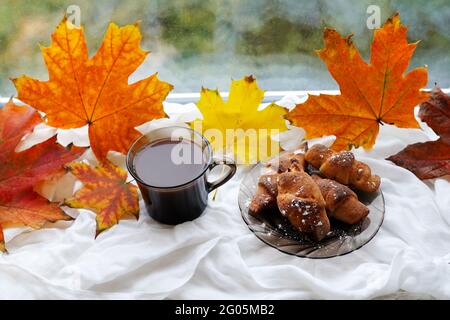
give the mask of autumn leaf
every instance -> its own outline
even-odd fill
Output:
[[[127,215],[139,216],[139,208],[137,187],[131,184],[126,182],[128,172],[110,163],[105,163],[95,168],[83,163],[73,163],[68,167],[71,173],[83,183],[83,187],[75,193],[73,197],[65,201],[65,204],[74,208],[84,208],[92,210],[96,212],[97,234],[105,230],[118,223],[118,221]]]
[[[443,93],[440,89],[436,87],[433,90],[429,98],[426,102],[422,103],[419,110],[419,115],[420,119],[428,124],[434,131],[445,143],[450,145],[450,96]]]
[[[5,252],[6,250],[4,237],[2,225],[0,223],[0,252]]]
[[[403,150],[387,159],[402,167],[406,168],[415,174],[419,179],[428,179],[441,177],[446,175],[450,175],[450,96],[446,95],[439,89],[435,88],[431,94],[429,100],[421,104],[419,113],[419,117],[431,127],[440,137],[438,140],[421,143],[416,143],[408,146]]]
[[[65,129],[89,126],[89,136],[91,148],[100,162],[105,161],[108,151],[114,150],[125,154],[132,142],[140,136],[135,127],[153,119],[165,117],[162,102],[173,87],[169,84],[158,79],[156,74],[129,85],[128,78],[144,60],[148,53],[140,48],[141,35],[138,24],[125,26],[120,28],[114,23],[110,24],[99,50],[93,57],[89,59],[83,28],[76,27],[64,18],[52,35],[52,44],[41,49],[49,74],[49,81],[40,81],[24,76],[13,80],[18,92],[18,98],[24,102],[45,113],[47,124],[54,127]]]
[[[335,30],[326,29],[324,33],[325,48],[317,52],[327,66],[329,71],[340,87],[340,95],[328,95],[322,94],[318,96],[310,95],[305,103],[297,105],[286,117],[295,125],[306,129],[306,138],[313,138],[328,135],[336,135],[336,140],[332,147],[336,150],[348,149],[361,146],[369,150],[374,144],[379,131],[379,125],[383,123],[394,125],[401,128],[419,128],[413,112],[414,107],[427,99],[427,94],[419,90],[427,84],[427,68],[417,68],[404,75],[417,44],[411,44],[407,42],[407,28],[401,24],[400,18],[397,13],[387,21],[382,28],[375,31],[371,51],[370,63],[365,62],[352,42],[351,37],[343,38]]]
[[[4,228],[13,227],[28,226],[37,229],[41,228],[46,222],[55,222],[59,220],[71,220],[71,218],[64,213],[56,203],[51,203],[31,189],[29,189],[11,197],[7,202],[2,200],[0,204],[0,223]]]
[[[192,128],[204,134],[207,139],[211,142],[213,149],[219,151],[232,152],[234,156],[244,163],[251,163],[275,155],[279,150],[279,145],[271,139],[271,135],[287,130],[286,123],[282,116],[286,114],[286,109],[273,103],[262,110],[258,110],[265,93],[260,89],[252,75],[239,80],[233,80],[231,86],[228,99],[225,103],[217,90],[202,88],[200,99],[197,105],[204,119],[197,119],[191,123]]]
[[[36,111],[28,107],[20,107],[15,105],[10,100],[0,111],[0,227],[0,249],[4,249],[2,228],[21,226],[29,226],[35,228],[39,228],[47,221],[51,222],[71,219],[55,204],[50,202],[35,192],[33,188],[43,181],[64,172],[63,165],[78,158],[85,149],[79,148],[65,148],[56,143],[56,137],[21,152],[14,151],[24,136],[32,131],[41,120]]]

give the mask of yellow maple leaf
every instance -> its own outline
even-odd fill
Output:
[[[248,164],[276,155],[280,150],[278,142],[270,137],[286,130],[286,121],[283,117],[287,113],[286,109],[273,103],[260,111],[259,108],[265,92],[259,88],[256,81],[251,75],[240,80],[232,80],[228,99],[225,103],[217,90],[202,88],[200,100],[196,103],[203,116],[203,120],[197,119],[191,123],[191,127],[195,130],[202,133],[210,142],[215,151],[227,153],[232,153],[238,162]]]

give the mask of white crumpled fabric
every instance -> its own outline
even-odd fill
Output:
[[[32,232],[25,228],[6,230],[8,254],[0,254],[0,298],[57,299],[94,299],[98,298],[131,299],[311,299],[365,299],[385,296],[405,297],[421,297],[450,298],[450,181],[449,177],[422,182],[411,173],[384,159],[412,143],[437,138],[423,123],[423,129],[399,129],[388,125],[382,126],[376,145],[371,152],[355,151],[358,158],[368,163],[374,172],[382,177],[382,187],[386,203],[385,220],[379,232],[367,245],[349,255],[323,260],[313,260],[286,255],[264,244],[251,233],[241,217],[237,202],[240,182],[250,167],[240,167],[235,177],[218,191],[215,201],[210,200],[208,208],[199,219],[173,227],[159,224],[142,212],[138,221],[127,219],[95,238],[95,215],[87,210],[65,209],[67,213],[76,218],[73,222],[58,222]],[[141,126],[139,130],[144,133],[158,126],[182,123],[200,115],[194,104],[182,106],[168,103],[164,106],[171,119],[158,120]],[[80,186],[67,176],[58,186],[49,186],[41,192],[55,200],[59,200]],[[63,144],[87,145],[88,141],[85,129],[58,131],[58,141]],[[294,128],[280,137],[283,146],[292,149],[299,143],[304,130]],[[39,126],[23,144],[22,149],[55,133],[56,129]],[[286,97],[280,103],[288,108],[305,97]],[[115,162],[123,164],[123,156],[111,155]],[[92,154],[88,151],[84,158],[92,161]]]

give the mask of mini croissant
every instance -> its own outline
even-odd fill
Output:
[[[290,222],[298,231],[310,234],[315,240],[320,241],[327,235],[330,230],[330,223],[325,210],[325,202],[319,188],[312,178],[304,171],[298,172],[287,172],[279,174],[278,183],[278,192],[277,201],[278,207],[282,215],[286,217]]]
[[[249,213],[255,216],[264,211],[276,208],[277,204],[276,202],[276,198],[278,194],[277,186],[278,174],[266,174],[259,177],[259,178],[257,191],[250,204],[249,209]]]
[[[324,179],[314,174],[312,177],[317,184],[325,201],[328,216],[349,224],[354,224],[360,221],[368,215],[369,209],[362,203],[358,199],[356,194],[348,187],[330,179]]]
[[[337,152],[337,153],[321,144],[313,145],[306,153],[305,156],[306,161],[315,167],[319,169],[322,175],[328,178],[333,179],[343,184],[352,186],[359,190],[366,192],[372,192],[377,191],[380,185],[380,177],[376,175],[372,175],[371,170],[368,165],[355,159],[353,153],[346,151]]]
[[[294,154],[296,153],[287,153],[270,161],[267,165],[267,167],[271,168],[279,173],[283,173],[289,171],[304,171],[305,163],[305,155],[302,153]]]
[[[252,215],[257,215],[261,212],[275,208],[277,204],[276,200],[278,192],[277,188],[278,174],[289,171],[303,171],[305,163],[304,154],[287,153],[274,159],[267,164],[267,166],[271,171],[270,173],[261,175],[258,181],[258,188],[256,193],[250,204],[249,211]]]

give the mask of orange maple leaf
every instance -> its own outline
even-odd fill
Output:
[[[325,49],[318,50],[318,54],[326,64],[329,71],[340,87],[340,95],[323,95],[315,96],[311,95],[305,103],[298,105],[286,116],[292,123],[306,130],[306,138],[313,138],[328,135],[337,136],[332,149],[339,150],[362,146],[366,149],[370,149],[374,144],[379,131],[379,124],[383,123],[392,124],[402,128],[419,128],[413,112],[414,107],[427,99],[428,95],[419,90],[427,84],[427,70],[423,67],[415,69],[404,75],[417,44],[408,44],[407,39],[407,28],[401,24],[400,18],[397,14],[387,20],[382,28],[375,31],[374,38],[371,48],[371,58],[370,63],[366,63],[361,57],[351,40],[351,36],[343,38],[335,30],[329,29],[324,30]]]
[[[51,203],[33,190],[40,183],[45,180],[64,173],[63,165],[74,160],[82,154],[84,148],[65,148],[56,143],[55,137],[21,152],[14,152],[24,135],[30,133],[41,120],[37,112],[29,107],[21,107],[14,105],[10,100],[0,111],[0,235],[0,252],[5,250],[2,229],[7,227],[28,226],[35,228],[39,228],[47,221],[67,220],[72,219],[59,208],[57,203]]]
[[[18,92],[18,98],[46,114],[47,123],[51,126],[65,129],[89,126],[90,145],[98,159],[103,162],[111,149],[125,154],[132,142],[140,135],[135,127],[153,119],[164,117],[162,102],[173,87],[169,84],[158,79],[156,74],[129,85],[128,78],[144,60],[148,53],[140,48],[141,35],[138,24],[125,26],[120,28],[114,23],[110,24],[99,50],[93,57],[89,59],[83,28],[76,27],[64,18],[53,33],[51,46],[41,49],[49,74],[49,81],[40,81],[24,76],[13,80]]]
[[[75,193],[73,197],[64,201],[69,207],[90,209],[96,212],[97,230],[97,234],[105,230],[118,223],[118,221],[127,215],[138,217],[139,213],[139,208],[137,187],[131,184],[126,182],[127,176],[126,171],[110,163],[105,163],[95,168],[83,163],[74,163],[67,167],[72,174],[76,177],[83,183],[83,187]]]

